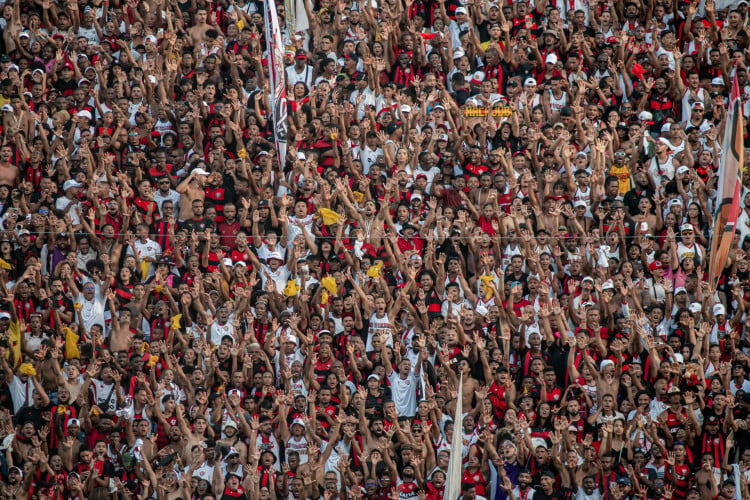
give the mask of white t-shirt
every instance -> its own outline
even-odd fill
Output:
[[[583,489],[580,485],[576,495],[576,500],[600,500],[603,498],[601,493],[597,487],[590,496],[586,494]]]
[[[401,416],[412,417],[416,414],[417,406],[417,395],[418,379],[412,369],[404,380],[398,372],[392,371],[389,377],[391,385],[392,397],[397,411]]]
[[[412,176],[415,181],[418,176],[423,175],[427,178],[427,192],[432,193],[432,185],[434,180],[436,176],[440,174],[440,169],[433,166],[428,170],[424,170],[421,168],[415,169]]]
[[[204,480],[208,481],[210,483],[212,482],[214,471],[214,466],[209,465],[205,462],[193,472],[193,477],[197,477]]]
[[[86,300],[83,294],[79,294],[76,301],[81,303],[81,315],[83,319],[86,330],[90,332],[93,325],[99,324],[103,329],[105,326],[105,319],[104,315],[105,311],[105,304],[96,291],[94,297],[91,301]]]
[[[270,277],[274,282],[278,292],[282,292],[286,288],[287,282],[291,274],[286,265],[279,266],[275,272],[267,265],[264,266],[266,272],[265,272],[261,273],[262,280],[262,284],[264,288],[267,281],[266,271]]]
[[[299,455],[299,464],[302,465],[308,462],[308,441],[304,435],[298,440],[292,436],[288,439],[285,449],[285,453],[286,459],[288,462],[289,452],[292,451],[296,451]]]
[[[292,66],[286,68],[287,78],[289,84],[294,85],[297,83],[304,83],[309,89],[312,85],[314,69],[310,66],[306,65],[300,73],[297,72],[296,67]]]
[[[102,380],[96,379],[92,379],[91,385],[93,389],[94,397],[97,406],[106,412],[110,411],[114,412],[117,408],[117,396],[114,383],[107,385]]]
[[[382,149],[378,147],[372,149],[364,143],[360,150],[360,159],[362,163],[364,175],[368,175],[371,167],[373,165],[377,162],[377,158],[383,155]]]
[[[140,260],[149,257],[154,260],[150,264],[147,279],[155,276],[155,266],[157,258],[161,255],[162,251],[161,247],[157,242],[147,238],[145,242],[143,242],[139,239],[136,240],[134,245]]]
[[[174,208],[174,213],[179,214],[180,206],[180,194],[176,191],[171,188],[166,195],[163,195],[160,190],[157,190],[154,195],[154,200],[158,207],[160,215],[163,215],[162,208],[162,203],[167,200],[172,201]]]
[[[288,237],[287,239],[290,245],[291,245],[297,235],[302,233],[302,230],[295,223],[300,222],[304,225],[307,232],[314,241],[315,238],[312,232],[313,215],[309,215],[302,219],[299,219],[295,217],[288,217]]]
[[[79,214],[80,205],[77,199],[69,200],[66,196],[62,196],[57,198],[55,202],[55,206],[56,210],[63,212],[70,206],[70,208],[67,212],[71,218],[72,225],[75,226],[81,224]]]
[[[234,327],[230,321],[227,321],[224,325],[220,325],[217,319],[211,325],[211,343],[215,346],[220,345],[223,337],[228,335],[233,336]]]
[[[33,404],[33,399],[32,399],[35,388],[31,378],[28,378],[25,383],[16,375],[14,375],[13,380],[9,383],[9,387],[13,403],[14,413],[16,413],[25,406],[29,406]]]
[[[370,352],[374,350],[372,341],[376,333],[380,330],[392,331],[390,321],[387,313],[385,313],[383,317],[378,317],[376,313],[374,313],[370,316],[368,335],[366,345],[366,351]],[[386,346],[393,347],[393,342],[392,335],[386,335]]]
[[[278,253],[285,257],[286,254],[286,247],[279,244],[275,244],[274,248],[272,249],[264,242],[257,250],[258,257],[261,262],[265,262],[268,258],[271,253]]]

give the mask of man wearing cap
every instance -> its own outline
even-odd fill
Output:
[[[224,500],[249,500],[260,496],[259,492],[260,484],[252,481],[255,476],[251,474],[247,474],[243,480],[243,469],[239,469],[236,473],[230,472],[225,476],[217,471],[221,470],[217,468],[214,473],[213,490],[217,498]]]
[[[383,413],[383,408],[386,400],[390,399],[390,389],[382,385],[380,375],[373,373],[367,377],[366,384],[366,391],[363,395],[362,404],[362,408],[364,411],[360,413],[360,419],[361,427],[369,429],[371,425],[365,425],[365,417],[372,422],[374,417],[378,416],[382,417]]]
[[[686,222],[680,225],[680,240],[677,244],[677,254],[680,263],[684,259],[689,258],[694,259],[696,266],[706,264],[704,257],[706,253],[702,246],[695,241],[695,227],[690,222]]]
[[[655,260],[649,264],[648,270],[651,277],[646,279],[646,296],[649,300],[661,304],[665,304],[669,300],[671,304],[672,294],[671,282],[667,283],[664,279],[664,274],[666,266],[661,261]]]
[[[682,128],[693,127],[698,129],[701,133],[705,133],[713,126],[705,117],[705,107],[702,101],[698,101],[693,104],[690,114],[690,118],[685,122],[682,123]]]
[[[448,27],[451,35],[452,46],[455,48],[458,47],[462,47],[460,36],[461,32],[470,29],[470,23],[471,19],[468,13],[467,8],[462,5],[461,5],[454,10],[455,17],[450,22]]]
[[[308,463],[308,450],[309,444],[315,439],[308,439],[309,435],[309,430],[304,420],[298,417],[292,420],[288,430],[281,433],[286,435],[286,439],[282,438],[284,445],[286,460],[288,462],[290,453],[296,453],[299,458],[299,466]],[[281,426],[284,427],[288,425],[285,418],[281,423]]]
[[[666,137],[661,137],[654,143],[655,155],[651,160],[648,169],[649,174],[657,187],[662,186],[674,178],[676,168],[680,165],[672,155],[671,145]]]
[[[182,180],[176,188],[181,197],[179,205],[180,205],[179,219],[183,221],[191,217],[196,217],[195,208],[196,203],[200,203],[200,213],[196,216],[202,219],[203,207],[203,203],[205,199],[205,190],[209,173],[205,168],[205,164],[199,164],[197,168],[194,168],[186,178]]]
[[[297,49],[294,56],[294,65],[286,68],[287,78],[288,85],[295,85],[298,83],[304,83],[309,89],[312,85],[313,81],[313,68],[307,63],[308,59],[306,51],[303,49]]]
[[[224,437],[218,441],[219,444],[224,445],[229,448],[222,466],[224,470],[225,474],[229,472],[236,472],[240,463],[246,462],[247,458],[247,448],[244,442],[242,442],[239,428],[242,422],[239,423],[228,417],[222,428]],[[228,393],[228,399],[241,397],[238,389],[231,389]],[[239,399],[237,399],[237,404],[229,403],[235,408],[239,408]]]
[[[523,109],[527,105],[530,111],[536,107],[542,105],[542,96],[537,91],[538,86],[537,81],[534,77],[530,76],[523,81],[523,86],[519,101],[519,109]]]
[[[292,258],[285,262],[284,256],[280,252],[276,251],[268,254],[266,261],[262,266],[263,271],[262,276],[262,281],[264,288],[268,280],[272,280],[277,290],[281,291],[285,289],[288,280],[291,274],[296,272],[296,258]],[[260,269],[262,264],[253,262]]]
[[[80,226],[80,219],[79,215],[80,211],[80,206],[78,196],[83,185],[77,181],[72,179],[69,179],[64,182],[62,187],[63,195],[58,197],[55,202],[55,209],[68,215],[69,214],[73,227]]]
[[[667,428],[674,438],[677,434],[679,430],[686,430],[686,426],[688,422],[688,413],[682,403],[682,392],[679,387],[672,385],[667,391],[667,408],[661,414],[659,418],[666,423]]]

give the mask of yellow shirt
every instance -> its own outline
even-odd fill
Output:
[[[622,166],[612,165],[609,170],[609,175],[617,178],[619,182],[618,185],[618,191],[620,195],[624,195],[631,190],[631,183],[628,166],[624,165]]]
[[[18,321],[12,321],[8,328],[8,333],[9,343],[13,351],[14,356],[15,360],[13,368],[15,369],[22,361],[21,340],[21,334],[20,325]],[[10,352],[8,352],[6,356],[10,357]]]

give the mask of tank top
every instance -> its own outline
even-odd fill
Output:
[[[298,440],[293,437],[290,437],[286,445],[285,450],[285,455],[288,462],[289,456],[289,452],[294,451],[298,452],[299,456],[299,464],[302,465],[308,462],[308,455],[307,451],[308,443],[307,439],[303,436]]]
[[[541,97],[539,94],[535,94],[529,106],[531,108],[529,111],[533,110],[533,108],[541,104]],[[519,110],[523,110],[524,106],[525,106],[520,99],[518,105]]]
[[[664,163],[660,163],[658,159],[655,155],[651,161],[653,166],[658,173],[660,177],[668,174],[668,167],[672,162],[672,156],[670,155]]]
[[[623,197],[627,192],[631,190],[631,183],[629,171],[627,165],[617,166],[619,165],[612,165],[609,170],[609,175],[616,177],[618,180],[618,193]]]
[[[378,317],[377,313],[373,313],[370,318],[368,334],[366,346],[366,351],[368,352],[373,351],[372,340],[378,330],[391,330],[391,326],[387,312],[382,317]],[[386,346],[392,347],[392,335],[386,335]]]
[[[707,95],[706,91],[702,88],[700,86],[696,92],[699,102],[691,98],[691,94],[689,89],[686,89],[683,95],[681,100],[682,110],[682,122],[686,122],[689,121],[691,114],[692,106],[697,102],[705,103]]]
[[[670,409],[668,409],[666,422],[670,432],[674,436],[676,435],[678,430],[684,428],[684,424],[677,418],[677,414]],[[683,409],[679,414],[685,418],[688,418],[686,413]]]
[[[144,409],[139,412],[134,413],[134,419],[141,419],[146,420],[149,424],[149,426],[153,426],[153,421],[149,418],[144,406]]]
[[[582,190],[579,186],[576,190],[574,197],[574,201],[584,201],[586,204],[586,215],[589,216],[591,215],[590,211],[591,205],[591,187],[589,187],[585,190]]]
[[[446,275],[444,285],[447,287],[448,284],[454,282],[458,285],[459,291],[459,296],[464,299],[464,291],[460,282],[458,279],[454,280],[451,280],[447,274]],[[447,293],[444,292],[444,299],[447,298]]]
[[[680,261],[684,258],[694,258],[698,257],[702,261],[704,256],[701,249],[694,243],[689,247],[680,242],[677,247],[677,253]]]
[[[93,45],[98,43],[99,39],[96,30],[93,26],[91,28],[87,28],[80,26],[78,30],[78,37],[85,37],[89,43]]]
[[[301,394],[307,396],[308,392],[303,379],[301,378],[296,381],[293,379],[290,381],[291,385],[292,393],[296,395]]]
[[[550,88],[549,92],[549,96],[550,108],[552,112],[560,112],[567,104],[567,93],[563,90],[562,95],[559,99],[555,97],[552,90]]]

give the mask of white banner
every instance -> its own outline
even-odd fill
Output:
[[[276,10],[276,3],[272,1],[267,1],[264,15],[266,32],[270,87],[270,102],[271,116],[277,152],[281,170],[284,167],[287,147],[287,108],[286,85],[286,72],[283,60],[284,52],[280,27]]]
[[[453,435],[446,481],[444,492],[443,500],[458,500],[461,494],[462,468],[462,453],[463,445],[462,441],[463,427],[462,390],[463,374],[460,376],[453,430]]]

